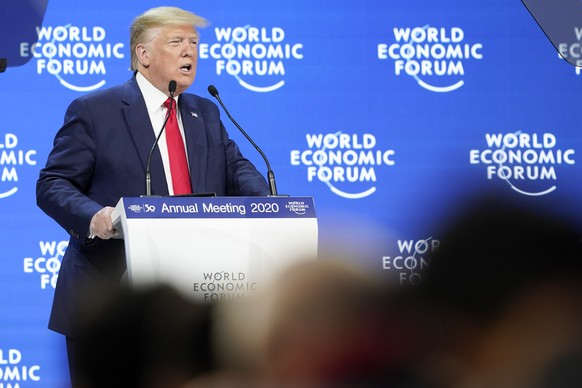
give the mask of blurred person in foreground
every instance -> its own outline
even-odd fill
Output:
[[[417,356],[421,346],[420,336],[416,336],[415,323],[406,315],[397,314],[401,310],[387,301],[386,292],[390,293],[375,275],[338,256],[321,257],[317,260],[306,260],[290,266],[273,279],[269,286],[248,302],[255,306],[243,307],[247,312],[246,316],[232,310],[220,319],[215,319],[222,327],[215,332],[218,338],[228,338],[217,349],[216,354],[222,365],[242,365],[247,377],[252,375],[253,386],[260,387],[365,387],[386,386],[407,381],[407,364]],[[196,379],[191,388],[211,384],[212,379]],[[240,344],[243,337],[253,338],[252,342],[240,348],[232,344]],[[236,359],[225,362],[224,353],[237,354]],[[230,325],[224,318],[231,315]]]
[[[196,376],[207,374],[216,368],[214,352],[213,335],[212,305],[188,299],[171,286],[165,284],[141,289],[120,287],[111,288],[93,296],[89,304],[83,307],[86,311],[78,322],[77,338],[80,344],[76,353],[76,386],[84,388],[122,387],[127,388],[178,388]]]
[[[37,205],[70,234],[69,244],[62,261],[50,317],[49,328],[66,336],[72,377],[74,381],[74,361],[76,329],[75,324],[79,303],[84,303],[86,291],[99,290],[105,284],[118,284],[126,268],[124,246],[112,224],[111,213],[121,197],[140,196],[146,192],[145,173],[149,152],[167,116],[173,123],[175,142],[167,138],[170,128],[168,124],[151,159],[151,194],[161,196],[211,192],[219,196],[249,196],[270,194],[267,182],[251,163],[241,155],[238,147],[229,137],[220,119],[217,106],[207,99],[184,92],[194,81],[197,66],[199,34],[196,28],[206,26],[206,20],[192,13],[175,7],[161,7],[148,10],[133,21],[130,31],[131,65],[134,74],[126,83],[75,99],[68,108],[63,125],[56,135],[53,148],[37,182]],[[175,81],[176,88],[171,100],[170,81]],[[180,173],[175,173],[177,163],[181,165]],[[181,151],[174,151],[170,144],[175,145]]]
[[[424,311],[426,332],[430,332],[433,340],[420,362],[415,363],[417,375],[430,387],[465,388],[554,388],[582,386],[582,254],[581,234],[576,223],[567,218],[525,208],[522,203],[493,196],[488,199],[477,199],[461,210],[445,227],[442,243],[431,259],[426,279],[418,289],[413,291],[418,309]]]

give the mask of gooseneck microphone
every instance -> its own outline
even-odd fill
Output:
[[[251,138],[243,129],[234,119],[230,114],[226,107],[219,96],[218,91],[214,85],[208,85],[208,92],[218,101],[229,118],[232,122],[241,132],[260,154],[264,160],[267,167],[268,180],[270,191],[271,196],[276,196],[278,195],[276,186],[274,173],[271,168],[270,164],[267,158],[263,152]]]
[[[146,193],[146,197],[151,197],[151,174],[150,169],[151,159],[154,151],[165,128],[167,122],[174,107],[174,94],[176,90],[177,84],[175,80],[171,80],[168,86],[168,90],[170,94],[170,107],[167,111],[165,119],[160,131],[157,136],[150,150],[147,160],[145,173]]]

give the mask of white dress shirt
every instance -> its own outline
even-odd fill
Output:
[[[151,84],[141,73],[137,72],[136,78],[138,86],[145,100],[147,111],[151,121],[154,134],[157,137],[163,125],[167,111],[164,104],[168,97],[161,91]],[[164,129],[164,133],[160,138],[157,146],[160,151],[167,183],[169,194],[173,195],[173,189],[167,144]],[[183,126],[179,109],[177,109],[177,119],[180,130],[186,151],[186,157],[188,158]],[[178,97],[176,95],[175,100],[175,107],[177,108]]]

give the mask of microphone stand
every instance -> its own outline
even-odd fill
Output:
[[[254,147],[257,150],[264,160],[267,167],[267,173],[268,181],[270,192],[270,196],[278,196],[275,179],[275,175],[265,154],[252,139],[236,121],[230,114],[228,110],[222,101],[220,97],[217,89],[212,85],[208,86],[208,90],[211,95],[216,98],[231,121],[240,131]]]

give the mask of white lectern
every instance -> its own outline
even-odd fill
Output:
[[[270,279],[288,266],[300,260],[315,259],[317,252],[318,228],[313,199],[308,197],[125,197],[118,202],[112,216],[114,225],[119,231],[125,245],[129,283],[135,287],[169,284],[195,300],[208,301],[230,300],[242,298],[257,290]]]

